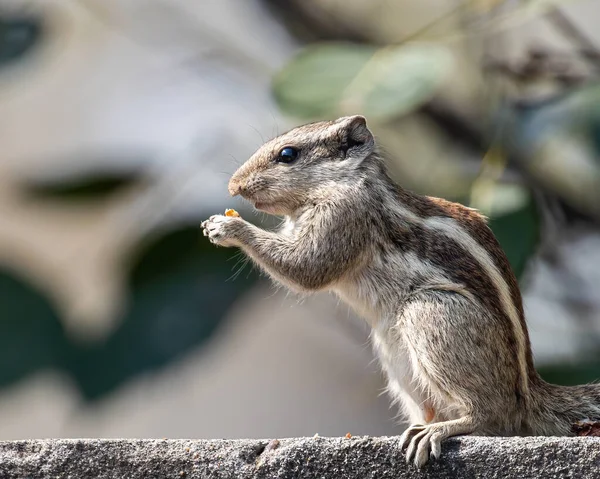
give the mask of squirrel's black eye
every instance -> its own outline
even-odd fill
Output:
[[[293,147],[286,147],[281,150],[276,158],[276,162],[285,163],[290,163],[297,159],[299,155],[299,150]]]

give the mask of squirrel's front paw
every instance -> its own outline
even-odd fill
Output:
[[[211,243],[221,246],[229,247],[237,245],[234,237],[235,227],[242,220],[238,217],[229,217],[221,215],[213,215],[206,221],[202,222],[201,226],[203,229],[204,236],[208,236]]]

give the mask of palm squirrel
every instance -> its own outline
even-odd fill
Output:
[[[577,421],[600,418],[600,385],[560,386],[547,383],[535,371],[519,286],[507,258],[482,215],[470,208],[442,199],[418,195],[396,185],[389,176],[364,117],[350,116],[331,121],[311,123],[294,129],[265,143],[231,178],[228,188],[231,195],[240,195],[260,210],[286,219],[278,232],[265,231],[239,217],[216,215],[201,223],[205,235],[216,245],[239,248],[276,281],[297,292],[333,291],[370,323],[375,350],[387,377],[389,392],[412,424],[400,439],[408,461],[422,467],[431,456],[440,457],[442,440],[455,435],[573,435],[572,427]]]

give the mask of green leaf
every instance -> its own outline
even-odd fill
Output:
[[[480,200],[480,203],[470,205],[477,208],[489,218],[489,225],[505,252],[517,277],[521,277],[529,260],[535,252],[540,239],[541,220],[537,206],[530,192],[522,186],[511,184],[494,183],[489,189],[484,200]]]
[[[229,261],[238,252],[232,249],[218,248],[211,244],[202,236],[200,228],[196,225],[168,233],[143,245],[131,264],[129,305],[119,328],[106,342],[81,349],[78,361],[73,361],[74,372],[85,396],[92,399],[100,397],[126,381],[140,374],[158,369],[178,359],[203,344],[214,334],[234,301],[256,281],[255,274],[242,274],[236,280],[232,279],[235,262]]]
[[[430,45],[408,45],[381,50],[374,58],[365,74],[364,84],[357,86],[355,94],[359,97],[363,97],[363,111],[367,116],[385,119],[405,115],[416,109],[431,99],[441,85],[444,78],[451,66],[451,60],[447,51],[443,48]]]
[[[337,111],[344,92],[377,50],[371,47],[359,45],[331,43],[310,46],[302,51],[282,70],[275,77],[273,87],[276,100],[284,111],[299,117],[311,118],[330,115]]]
[[[0,272],[0,295],[2,306],[0,313],[0,378],[0,385],[7,385],[41,369],[62,366],[67,347],[63,329],[56,312],[50,302],[38,291],[27,283],[8,272]]]
[[[304,50],[276,75],[273,82],[274,95],[280,107],[286,112],[301,118],[328,117],[359,113],[384,119],[409,113],[430,99],[439,87],[451,64],[447,50],[440,46],[421,44],[409,44],[379,49],[373,47],[343,43],[327,43],[311,46]]]

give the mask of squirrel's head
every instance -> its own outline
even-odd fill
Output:
[[[312,123],[295,128],[269,141],[259,148],[234,174],[229,183],[229,191],[232,196],[240,195],[254,204],[255,208],[274,214],[290,214],[316,197],[321,197],[327,190],[341,184],[357,180],[356,170],[374,152],[375,144],[373,136],[367,127],[365,118],[361,116],[348,116],[332,121]]]

